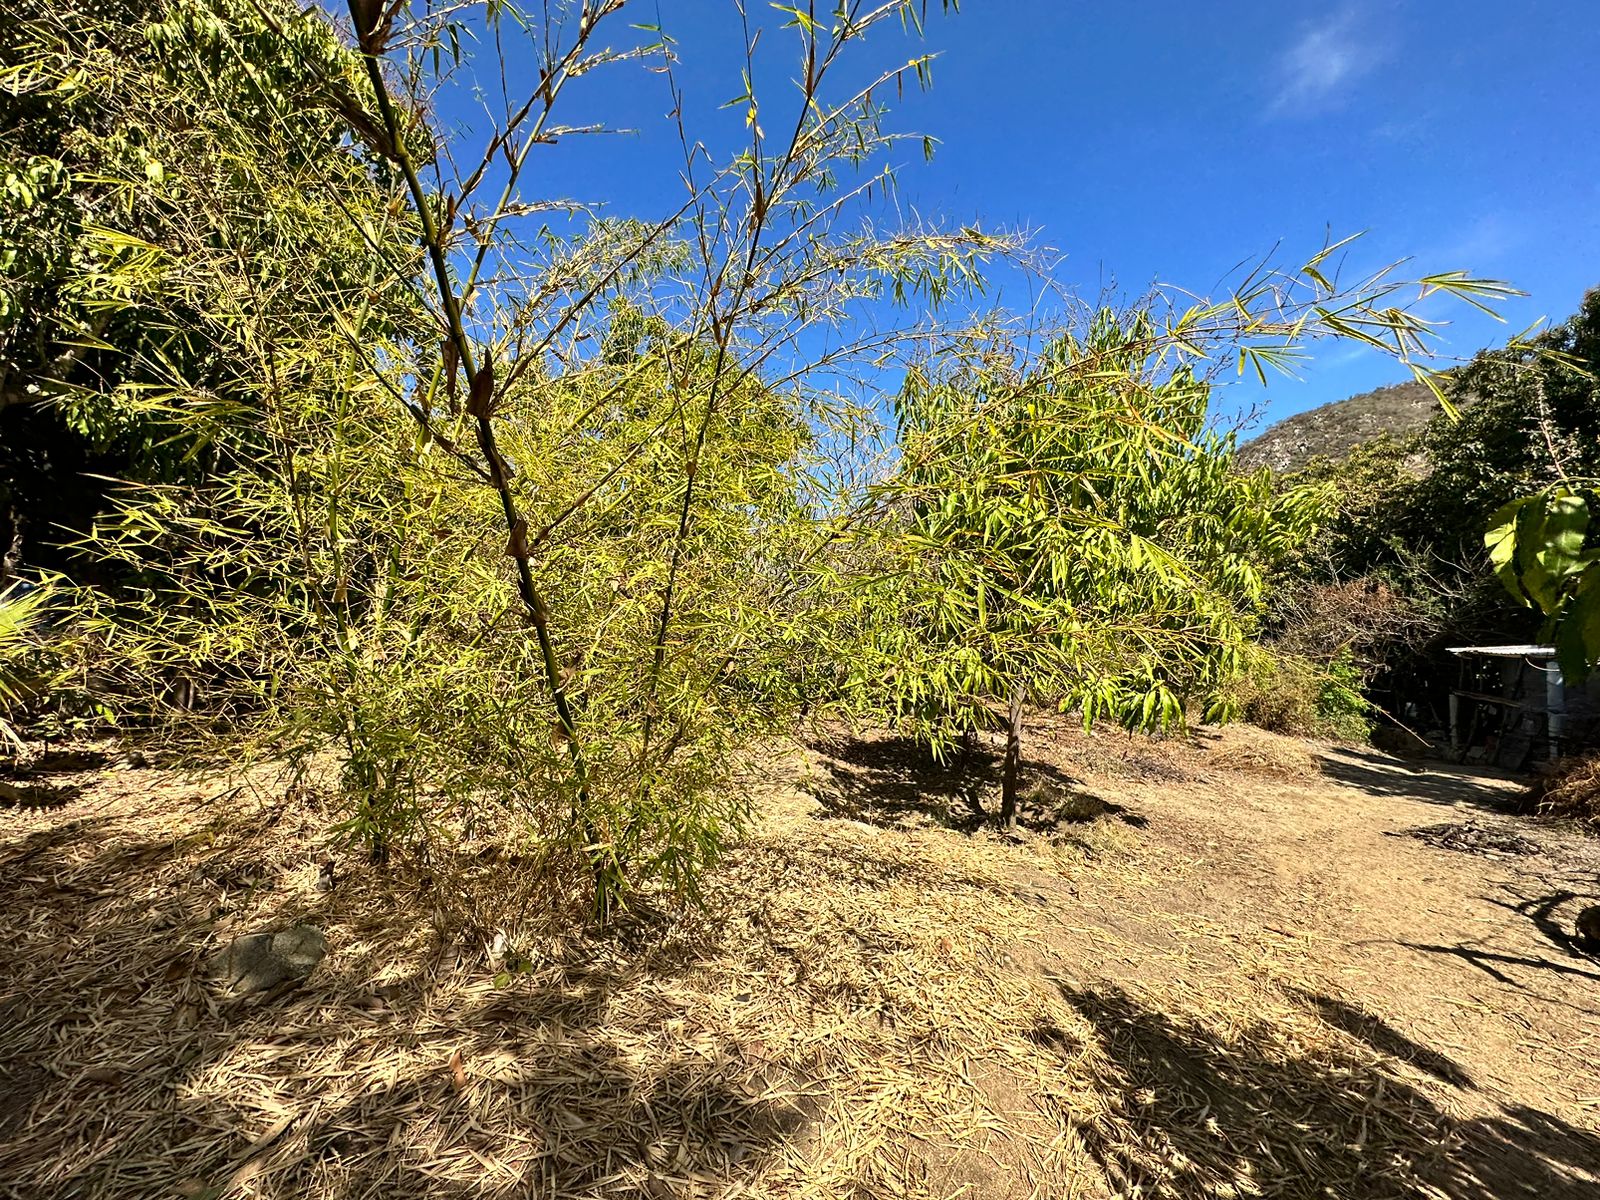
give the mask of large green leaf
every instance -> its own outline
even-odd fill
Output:
[[[1566,611],[1562,614],[1556,640],[1560,666],[1564,677],[1574,683],[1584,681],[1600,661],[1600,563],[1588,565],[1583,573]]]
[[[1589,511],[1586,499],[1565,489],[1557,489],[1549,494],[1545,504],[1541,546],[1538,551],[1539,562],[1554,580],[1559,581],[1582,570],[1585,564],[1583,550],[1589,524]]]
[[[1516,565],[1518,542],[1519,517],[1533,498],[1524,496],[1516,499],[1503,506],[1492,516],[1484,541],[1494,570],[1507,591],[1521,604],[1527,605],[1531,603],[1521,586]]]

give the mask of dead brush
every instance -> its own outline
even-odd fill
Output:
[[[1552,770],[1539,776],[1530,784],[1523,801],[1524,810],[1543,816],[1562,817],[1581,821],[1593,828],[1600,828],[1600,751],[1561,760]]]
[[[1231,771],[1288,778],[1314,778],[1319,774],[1317,758],[1300,740],[1268,732],[1249,725],[1230,725],[1217,729],[1203,760],[1210,766]]]

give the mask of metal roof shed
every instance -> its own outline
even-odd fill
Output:
[[[1553,646],[1536,644],[1450,647],[1449,652],[1461,660],[1460,680],[1450,696],[1451,742],[1459,761],[1471,757],[1515,769],[1525,766],[1536,748],[1544,751],[1550,760],[1595,743],[1600,730],[1600,676],[1581,686],[1564,681]]]

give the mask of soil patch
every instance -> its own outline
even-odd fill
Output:
[[[438,893],[447,865],[372,867],[326,841],[327,814],[265,769],[222,783],[139,767],[39,779],[74,792],[59,807],[0,810],[0,937],[17,949],[0,984],[0,1196],[103,1197],[784,1197],[896,1200],[1238,1196],[1578,1200],[1600,1194],[1599,965],[1571,935],[1574,915],[1600,898],[1597,846],[1559,826],[1537,827],[1540,854],[1449,854],[1404,833],[1429,826],[1534,829],[1497,814],[1519,784],[1407,764],[1373,752],[1227,732],[1195,742],[1094,734],[1041,715],[1030,741],[1024,831],[1006,838],[975,817],[972,800],[993,811],[992,745],[952,769],[891,738],[836,730],[752,762],[745,782],[762,818],[709,882],[707,911],[692,916],[647,910],[608,938],[553,937],[517,915],[537,901],[520,868],[494,864],[504,894],[466,919]],[[304,979],[237,996],[208,974],[210,958],[242,934],[299,925],[323,931],[328,953]],[[1258,759],[1317,768],[1267,773],[1217,750],[1244,743]]]

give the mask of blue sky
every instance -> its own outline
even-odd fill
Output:
[[[966,0],[958,16],[930,20],[925,43],[939,54],[930,93],[907,92],[896,120],[940,140],[931,164],[908,146],[900,179],[900,205],[951,222],[1027,228],[1065,255],[1064,278],[1091,297],[1109,282],[1133,296],[1157,282],[1205,293],[1239,262],[1283,244],[1285,256],[1310,254],[1326,236],[1366,231],[1357,266],[1411,256],[1416,274],[1457,269],[1507,280],[1531,294],[1504,307],[1504,327],[1455,305],[1428,310],[1451,318],[1446,349],[1463,357],[1546,315],[1559,320],[1600,277],[1600,17],[1592,0],[1365,0],[1328,4],[1228,0],[1093,4],[1068,0]],[[598,117],[638,133],[565,147],[547,162],[553,192],[607,203],[613,211],[655,216],[675,202],[677,151],[660,76],[614,68],[592,78],[564,117],[570,123]],[[697,129],[717,129],[718,105],[738,91],[739,24],[728,0],[660,0],[660,20],[678,42],[691,119]],[[1360,349],[1330,345],[1295,379],[1273,381],[1263,400],[1269,420],[1405,377],[1403,369]],[[887,64],[917,49],[895,31],[878,39],[873,61]],[[1253,383],[1219,395],[1218,409],[1249,407],[1264,398]],[[790,45],[769,35],[761,51],[776,73],[789,68]],[[777,23],[763,0],[749,0],[753,20]],[[655,19],[645,5],[623,19]]]
[[[1600,18],[1593,0],[1413,0],[1409,3],[1156,3],[1108,5],[1013,0],[971,5],[929,35],[947,48],[919,114],[944,139],[939,157],[907,190],[930,208],[1040,226],[1045,239],[1068,253],[1067,275],[1088,289],[1107,276],[1136,292],[1153,279],[1204,290],[1239,259],[1274,245],[1313,249],[1329,225],[1337,235],[1361,231],[1372,262],[1412,255],[1421,271],[1457,269],[1506,279],[1531,294],[1505,308],[1511,330],[1451,307],[1450,350],[1469,354],[1542,316],[1564,317],[1600,278]],[[1275,381],[1266,395],[1269,417],[1282,416],[1405,376],[1378,355],[1335,345],[1295,380]]]

